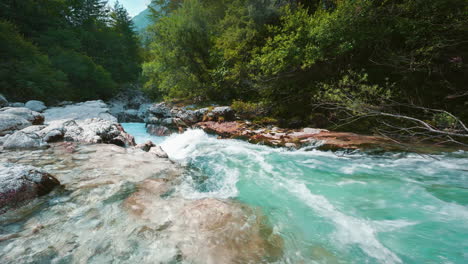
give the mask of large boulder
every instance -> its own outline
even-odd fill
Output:
[[[222,106],[224,107],[216,107],[207,114],[206,115],[210,121],[231,121],[235,119],[235,112],[231,107],[227,106]]]
[[[182,120],[184,122],[189,125],[192,125],[199,122],[203,121],[204,116],[209,112],[209,109],[207,108],[200,108],[202,109],[192,110],[184,110],[179,112],[176,116]]]
[[[114,144],[120,146],[134,146],[136,145],[133,137],[124,131],[123,127],[120,124],[106,120],[97,118],[80,121],[71,120],[63,123],[63,127],[62,130],[64,134],[64,139],[67,141],[71,141],[89,143],[99,143]]]
[[[8,106],[8,102],[6,98],[1,94],[0,95],[0,107],[3,107]]]
[[[153,115],[159,118],[168,118],[172,117],[171,110],[171,109],[165,102],[161,103],[155,104],[150,107],[149,106],[148,112]]]
[[[234,201],[209,198],[196,200],[185,199],[175,193],[173,182],[166,179],[147,179],[138,185],[138,191],[133,194],[125,201],[124,206],[130,213],[142,220],[146,221],[149,228],[159,230],[161,236],[167,237],[167,246],[177,248],[180,252],[181,257],[189,263],[223,263],[227,264],[244,263],[272,263],[279,260],[283,254],[283,241],[280,236],[274,234],[272,229],[268,224],[265,217],[258,212]]]
[[[44,113],[45,119],[48,124],[55,121],[81,120],[97,118],[114,122],[117,122],[117,118],[109,113],[109,109],[107,104],[100,100],[95,101],[90,101],[69,105],[62,107],[56,107],[47,109]]]
[[[18,131],[8,137],[3,144],[4,149],[33,149],[46,147],[48,146],[43,140],[40,136],[35,133],[26,133],[22,131]]]
[[[42,112],[47,109],[47,108],[43,102],[42,101],[32,100],[27,102],[26,101],[25,107],[30,109],[31,110],[38,112]]]
[[[0,214],[10,208],[14,208],[20,205],[24,202],[46,194],[52,191],[54,187],[59,186],[60,182],[50,174],[43,170],[30,166],[8,163],[0,163]]]
[[[44,122],[44,115],[43,115],[38,112],[29,109],[24,107],[6,107],[8,108],[4,108],[0,109],[0,114],[9,114],[18,116],[23,118],[29,122],[33,125],[42,125]]]
[[[8,134],[11,134],[16,131],[27,127],[31,125],[32,124],[25,119],[20,116],[11,114],[7,114],[3,113],[0,112],[0,136],[4,136]]]

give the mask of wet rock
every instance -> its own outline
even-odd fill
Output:
[[[386,139],[376,136],[361,135],[352,133],[340,132],[334,132],[322,129],[306,128],[297,130],[289,129],[269,128],[255,129],[252,125],[246,122],[217,122],[210,121],[198,123],[194,126],[202,129],[206,132],[216,134],[223,138],[228,138],[245,139],[252,143],[261,144],[277,147],[300,148],[309,145],[317,146],[321,149],[326,150],[355,149],[371,149],[378,148],[389,149],[393,144]]]
[[[27,108],[23,107],[19,107],[15,108],[11,107],[6,107],[8,108],[4,108],[0,109],[0,114],[8,114],[15,115],[19,117],[21,117],[29,122],[33,125],[42,125],[44,122],[44,115],[40,114],[39,112],[33,111]]]
[[[42,101],[32,100],[27,102],[26,101],[25,107],[30,109],[30,110],[38,112],[42,112],[47,109],[47,108],[43,102]]]
[[[4,136],[5,135],[10,134],[18,130],[20,130],[27,127],[31,125],[32,124],[25,119],[19,116],[11,114],[0,113],[0,136]]]
[[[159,146],[156,146],[152,147],[149,151],[149,153],[151,153],[158,157],[159,158],[168,158],[168,154]]]
[[[8,208],[14,208],[21,204],[21,203],[49,193],[52,189],[61,184],[58,180],[43,170],[30,166],[8,163],[0,163],[0,213]]]
[[[6,98],[1,94],[0,95],[0,108],[3,107],[4,107],[8,106],[8,102]]]
[[[4,149],[32,149],[48,147],[48,146],[43,140],[40,136],[35,133],[26,133],[22,131],[18,131],[8,137],[3,144]]]
[[[195,263],[260,263],[264,261],[271,262],[277,261],[282,256],[283,240],[277,235],[273,234],[272,229],[265,225],[264,217],[250,209],[233,202],[208,198],[191,202],[184,206],[179,215],[180,221],[175,221],[172,228],[178,230],[184,230],[184,236],[187,238],[180,242],[179,247],[184,257]],[[175,235],[176,239],[180,239],[179,235]]]
[[[150,151],[151,148],[156,146],[152,141],[149,141],[145,142],[146,143],[136,145],[135,147],[140,149],[146,152]]]
[[[211,121],[207,121],[209,122],[201,122],[196,124],[195,127],[202,128],[205,132],[209,133],[213,133],[218,135],[224,138],[242,138],[246,136],[247,136],[247,132],[245,124],[240,122],[220,122],[222,123]]]
[[[283,242],[280,236],[273,233],[264,216],[254,210],[235,202],[210,198],[195,200],[184,199],[177,195],[166,197],[172,187],[172,183],[165,179],[149,179],[139,184],[138,191],[129,197],[124,204],[131,213],[139,218],[150,222],[171,245],[180,250],[181,258],[190,263],[254,263],[273,262],[279,260],[283,253]]]
[[[167,136],[171,134],[172,133],[171,130],[164,126],[158,125],[150,124],[146,126],[146,131],[150,134],[156,136]]]

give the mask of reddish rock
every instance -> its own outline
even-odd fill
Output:
[[[11,208],[15,208],[21,206],[24,202],[49,193],[55,187],[60,185],[60,182],[54,177],[43,170],[35,167],[10,163],[0,163],[0,214]]]
[[[194,126],[202,129],[208,133],[213,133],[218,135],[224,138],[239,138],[244,137],[248,138],[248,133],[246,133],[246,125],[241,122],[220,122],[208,121],[206,122],[201,122],[194,125]]]
[[[319,144],[321,149],[329,149],[333,150],[342,149],[348,149],[371,148],[384,147],[387,149],[391,142],[384,138],[376,136],[361,135],[352,133],[340,132],[333,132],[321,129],[306,128],[298,130],[292,130],[275,128],[269,129],[256,129],[243,122],[216,122],[211,121],[198,123],[194,126],[202,129],[206,132],[216,134],[223,138],[247,139],[250,143],[262,144],[272,146],[295,148],[299,148],[308,144]]]

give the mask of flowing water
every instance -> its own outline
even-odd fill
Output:
[[[425,157],[414,154],[396,153],[369,155],[361,152],[347,153],[277,149],[236,140],[219,140],[197,129],[166,137],[154,137],[145,133],[143,124],[123,124],[126,130],[135,136],[138,144],[150,140],[161,145],[173,161],[183,165],[184,171],[164,161],[151,162],[150,154],[121,149],[116,147],[88,146],[78,147],[71,156],[56,148],[46,150],[0,155],[0,160],[32,164],[47,169],[61,180],[65,187],[16,211],[0,216],[0,263],[239,263],[260,263],[254,255],[266,248],[272,258],[263,258],[261,263],[289,263],[293,264],[324,263],[468,263],[468,153],[462,151]],[[160,190],[161,182],[143,181],[149,178],[177,178],[167,194],[156,196],[138,190],[143,185],[143,189]],[[230,261],[203,260],[203,256],[213,255],[215,251]],[[259,229],[268,234],[269,242],[255,235]],[[248,256],[249,262],[232,253],[233,248]],[[215,230],[207,230],[199,222],[217,226]],[[266,244],[273,242],[282,249],[270,250]],[[213,221],[223,215],[224,222]],[[255,218],[267,223],[267,229]],[[225,226],[226,221],[236,225]]]
[[[250,144],[236,140],[219,140],[199,130],[191,130],[179,135],[171,135],[160,144],[172,159],[192,168],[192,173],[180,187],[185,196],[196,198],[204,197],[233,198],[254,207],[260,208],[272,224],[274,229],[285,241],[284,263],[468,263],[468,153],[463,151],[431,157],[423,157],[416,154],[395,153],[377,156],[360,153],[345,154],[317,151],[291,151]],[[126,124],[128,130],[142,130],[141,124]]]

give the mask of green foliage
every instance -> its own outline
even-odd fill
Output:
[[[468,2],[464,0],[425,0],[379,1],[358,0],[352,1],[330,0],[305,1],[243,0],[186,0],[182,1],[159,1],[163,10],[157,23],[151,27],[149,48],[144,69],[145,89],[155,96],[173,98],[197,98],[202,100],[263,102],[269,107],[270,113],[279,118],[292,118],[320,123],[333,113],[317,106],[329,100],[355,109],[382,104],[391,97],[395,101],[448,110],[466,119],[468,115],[465,109],[466,96],[456,96],[466,94],[468,45]],[[321,118],[311,118],[316,112]]]
[[[453,116],[446,113],[437,113],[433,115],[433,119],[432,122],[436,127],[444,129],[453,129],[457,127],[457,121]]]
[[[67,50],[55,49],[51,58],[51,59],[55,67],[61,69],[67,74],[69,82],[79,84],[79,87],[73,90],[72,94],[70,94],[69,99],[79,101],[83,101],[98,98],[109,98],[118,91],[115,91],[117,87],[110,75],[102,66],[95,64],[91,58],[76,52]]]
[[[140,49],[136,35],[133,30],[133,24],[125,9],[118,2],[111,10],[107,5],[107,1],[99,0],[44,0],[40,1],[30,0],[19,1],[13,0],[3,0],[0,6],[0,19],[9,22],[1,22],[2,53],[1,70],[1,91],[10,99],[25,101],[32,99],[39,99],[51,102],[66,100],[106,99],[113,96],[120,84],[136,81],[139,77],[141,69]]]
[[[326,83],[320,84],[321,89],[315,97],[316,101],[322,103],[338,105],[355,112],[362,112],[368,109],[383,105],[391,99],[392,95],[392,84],[387,83],[384,87],[369,82],[368,73],[358,73],[350,71],[336,82]]]
[[[231,106],[233,110],[235,110],[237,114],[243,118],[248,119],[253,119],[260,116],[261,116],[267,113],[265,106],[261,103],[244,102],[239,100],[234,100]]]
[[[47,55],[42,54],[37,47],[23,38],[11,23],[0,21],[0,60],[0,91],[11,100],[24,100],[30,98],[34,98],[42,100],[49,101],[51,95],[58,96],[61,100],[68,91],[66,75],[53,67]]]
[[[214,91],[206,90],[206,85],[212,81],[209,72],[211,67],[210,54],[209,54],[212,43],[210,37],[211,27],[209,19],[211,15],[205,7],[197,0],[188,0],[183,3],[182,7],[173,12],[171,15],[163,18],[151,29],[154,33],[154,39],[150,46],[150,61],[144,64],[143,68],[145,76],[148,78],[145,87],[148,90],[158,92],[171,97],[193,97],[202,96],[206,93],[213,93]]]

